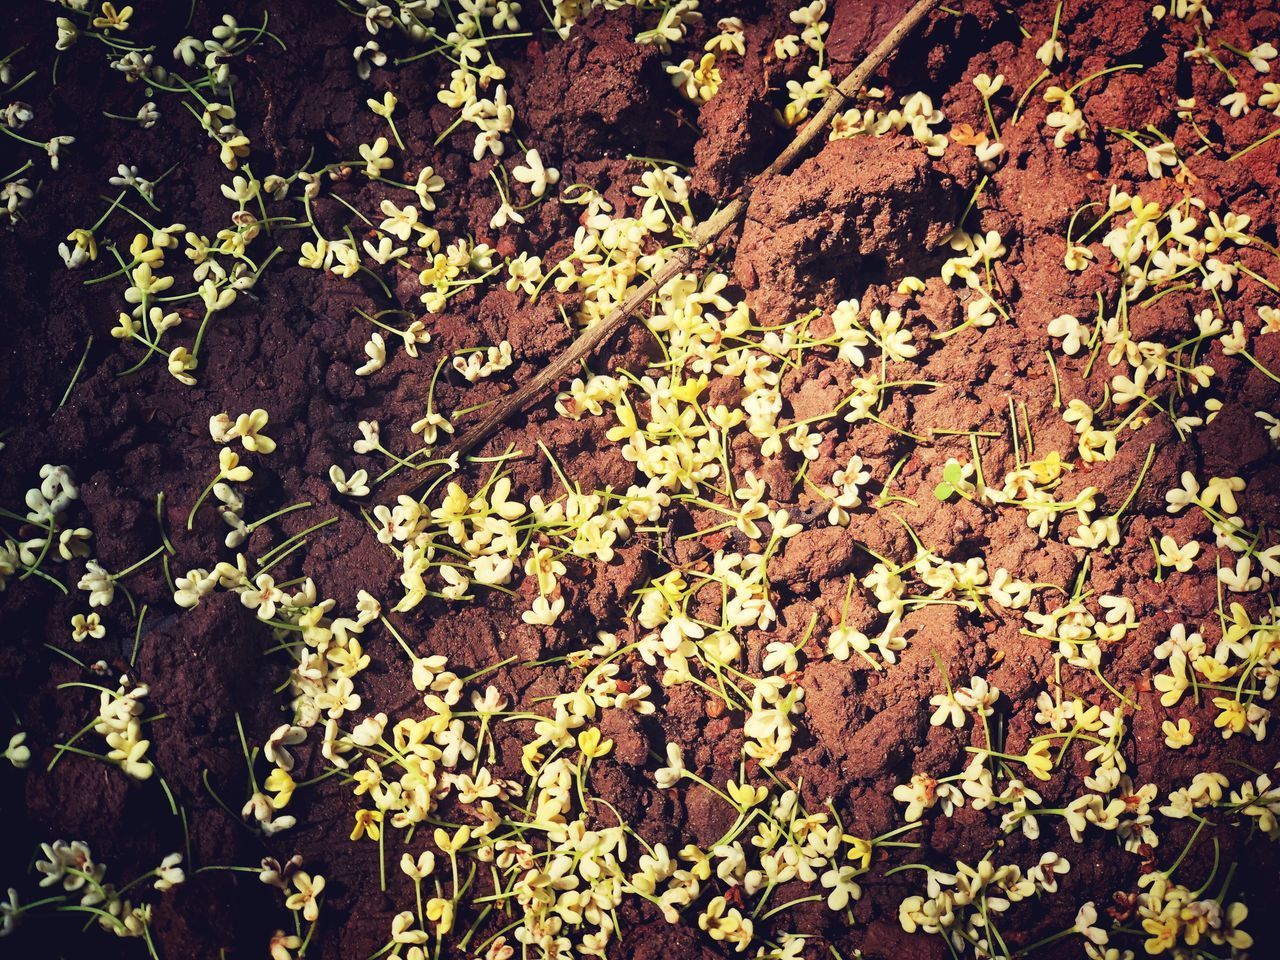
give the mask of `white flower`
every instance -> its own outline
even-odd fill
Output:
[[[89,603],[91,607],[104,607],[109,606],[113,599],[115,586],[111,577],[101,566],[97,561],[91,560],[86,563],[86,571],[76,586],[90,594]]]
[[[991,685],[982,677],[973,677],[967,686],[960,687],[955,692],[955,699],[964,709],[985,717],[992,715],[994,705],[1002,694],[999,688]]]
[[[985,73],[979,73],[972,81],[974,86],[984,98],[989,99],[994,96],[997,92],[1003,88],[1005,82],[1005,78],[1003,74],[998,74],[993,78]]]
[[[1200,484],[1190,471],[1184,471],[1180,477],[1181,487],[1172,489],[1166,493],[1167,513],[1175,514],[1180,512],[1196,500],[1200,491]]]
[[[941,726],[948,722],[957,729],[963,726],[966,718],[965,710],[952,693],[939,693],[930,698],[930,705],[936,708],[930,718],[930,726]]]
[[[1054,62],[1061,61],[1064,56],[1064,49],[1062,43],[1055,38],[1049,38],[1036,50],[1035,57],[1046,67],[1051,67]]]
[[[0,209],[9,217],[11,222],[16,223],[19,219],[19,212],[23,207],[34,195],[27,178],[19,178],[0,185]]]
[[[1231,334],[1222,334],[1219,341],[1223,348],[1224,355],[1229,356],[1239,355],[1247,350],[1248,342],[1247,334],[1242,321],[1235,321],[1232,326]]]
[[[180,865],[183,859],[182,854],[175,852],[166,856],[156,870],[157,879],[154,884],[155,889],[163,892],[183,883],[185,879],[185,874]]]
[[[1099,946],[1107,943],[1109,938],[1106,931],[1094,925],[1098,917],[1097,911],[1093,900],[1082,905],[1079,909],[1074,922],[1074,930],[1090,942]]]
[[[1262,587],[1262,581],[1260,577],[1252,575],[1252,559],[1248,556],[1242,556],[1237,559],[1234,567],[1223,566],[1218,568],[1217,575],[1219,580],[1229,589],[1234,592],[1241,593],[1254,592]]]
[[[982,163],[991,163],[1004,154],[1005,146],[1001,141],[990,140],[985,142],[975,145],[974,149],[977,160]]]
[[[915,774],[908,783],[896,786],[892,792],[893,799],[908,805],[903,814],[907,822],[919,821],[925,810],[933,806],[937,799],[937,782],[926,774]]]
[[[531,258],[527,252],[523,252],[508,263],[509,279],[505,282],[506,289],[513,292],[519,289],[529,296],[537,292],[538,282],[542,279],[541,258],[535,256]]]
[[[386,349],[385,340],[381,333],[375,331],[365,345],[364,350],[369,359],[360,367],[355,370],[356,375],[366,376],[383,368],[386,362]]]
[[[384,265],[408,254],[408,248],[403,246],[396,246],[389,236],[381,236],[376,247],[368,240],[362,241],[362,246],[368,256],[376,262]]]
[[[75,142],[75,137],[65,136],[53,136],[46,144],[46,152],[49,158],[51,170],[58,170],[60,163],[60,151],[62,147],[69,146]]]
[[[57,38],[55,44],[55,49],[59,51],[65,51],[75,44],[79,36],[79,31],[74,22],[65,17],[56,17]]]
[[[12,129],[19,129],[35,117],[30,105],[21,101],[14,101],[0,111],[0,122]]]
[[[660,789],[668,789],[675,786],[682,778],[685,772],[683,753],[679,745],[674,743],[668,743],[666,750],[667,766],[662,767],[655,771],[655,779]]]
[[[1235,476],[1227,478],[1216,477],[1211,478],[1204,488],[1203,495],[1203,503],[1210,508],[1217,504],[1223,513],[1234,516],[1237,512],[1239,507],[1235,494],[1243,491],[1246,487],[1246,482],[1242,477]]]
[[[116,176],[110,177],[108,182],[113,186],[130,187],[137,189],[140,194],[149,199],[153,196],[154,185],[149,181],[139,176],[137,166],[122,164],[118,165]]]
[[[510,222],[523,225],[525,218],[505,198],[491,219],[489,224],[492,229],[500,229]]]
[[[434,854],[428,850],[423,850],[415,860],[408,851],[402,855],[400,865],[403,872],[412,879],[421,880],[432,874],[435,866]]]
[[[1246,93],[1241,90],[1237,90],[1225,96],[1220,100],[1220,104],[1228,109],[1229,113],[1232,118],[1237,118],[1248,113],[1250,109],[1248,98]]]
[[[197,368],[197,361],[184,346],[179,346],[170,352],[167,359],[167,368],[169,373],[180,382],[188,386],[193,386],[196,382],[195,378],[189,372]]]
[[[307,735],[306,730],[301,727],[289,724],[282,724],[274,730],[264,745],[264,755],[267,760],[287,772],[293,770],[295,761],[286,747],[296,745],[305,741]]]
[[[537,198],[544,196],[548,186],[558,184],[560,177],[559,171],[555,168],[545,167],[536,148],[526,152],[525,163],[514,168],[512,173],[516,180],[528,185],[533,196]]]
[[[339,465],[333,464],[329,470],[329,477],[336,491],[340,494],[355,497],[363,497],[369,495],[370,489],[367,484],[368,472],[361,468],[347,477]]]
[[[382,175],[383,171],[391,169],[394,165],[393,159],[387,155],[389,148],[389,142],[386,137],[378,136],[372,144],[359,144],[358,152],[365,163],[365,175],[371,179],[379,179]]]
[[[1170,567],[1181,573],[1185,573],[1192,568],[1194,561],[1200,550],[1200,544],[1192,540],[1180,547],[1172,536],[1162,535],[1159,544],[1159,560],[1162,565]]]
[[[476,582],[488,585],[504,585],[509,583],[514,569],[514,563],[509,557],[487,555],[472,559],[470,565],[473,571]]]
[[[392,200],[384,199],[381,203],[380,208],[385,217],[379,224],[379,229],[402,241],[408,241],[419,225],[419,210],[412,204],[407,204],[402,208],[398,208]]]
[[[380,49],[380,45],[375,41],[371,40],[366,43],[355,47],[352,54],[355,61],[358,76],[363,80],[369,77],[373,68],[383,66],[387,61],[387,54]]]
[[[1064,353],[1069,356],[1074,356],[1082,347],[1085,330],[1078,319],[1072,315],[1064,314],[1054,319],[1048,324],[1047,331],[1049,335],[1062,340],[1062,348]]]
[[[1269,41],[1257,45],[1248,52],[1248,60],[1255,70],[1261,73],[1269,73],[1271,69],[1270,61],[1274,60],[1277,56],[1278,52],[1276,47]]]
[[[484,158],[487,154],[491,153],[495,156],[502,156],[505,151],[505,145],[502,141],[500,132],[496,130],[484,130],[476,135],[472,153],[473,158],[477,163]]]
[[[1057,892],[1058,886],[1057,876],[1067,874],[1070,869],[1070,862],[1051,850],[1042,854],[1038,863],[1027,871],[1027,877],[1045,892],[1052,893]]]
[[[257,576],[252,587],[247,587],[239,594],[242,604],[247,608],[254,609],[259,619],[270,620],[276,613],[277,605],[285,600],[283,592],[276,587],[274,580],[269,574],[264,573]]]
[[[12,735],[3,754],[4,759],[8,760],[15,768],[22,769],[28,765],[31,757],[31,750],[25,745],[26,733],[20,731]]]
[[[58,554],[64,560],[70,560],[76,557],[87,557],[89,553],[87,541],[92,535],[91,529],[83,527],[65,529],[60,532],[58,540]]]
[[[378,450],[380,446],[380,426],[377,420],[371,421],[359,421],[358,426],[362,438],[353,443],[353,451],[358,454],[366,454]]]
[[[522,619],[526,624],[535,625],[549,625],[555,622],[564,609],[565,603],[563,597],[557,597],[554,601],[550,601],[544,596],[538,596],[533,602],[531,609],[522,613]],[[445,567],[443,572],[451,571],[452,567]]]
[[[1280,446],[1280,418],[1263,411],[1255,411],[1255,417],[1261,420],[1267,426],[1267,434],[1273,445]]]
[[[1172,143],[1162,142],[1154,146],[1143,148],[1149,176],[1153,179],[1162,179],[1164,166],[1178,166],[1179,160],[1176,148]]]
[[[196,606],[200,599],[212,592],[219,578],[202,569],[193,569],[184,576],[177,578],[175,582],[176,591],[174,595],[174,600],[177,605],[185,609],[189,609]]]
[[[835,912],[844,909],[848,904],[850,900],[858,900],[861,896],[861,887],[854,880],[856,869],[850,865],[846,865],[839,867],[833,867],[822,874],[820,884],[832,890],[827,899],[827,907]]]
[[[871,649],[871,641],[861,632],[849,627],[842,626],[833,630],[827,642],[827,648],[829,653],[838,660],[847,661],[855,650],[864,653]]]
[[[819,448],[824,437],[819,431],[811,431],[806,423],[800,423],[788,438],[788,446],[794,451],[801,454],[807,460],[815,460],[819,454]]]
[[[433,166],[425,166],[419,173],[414,186],[415,194],[421,206],[428,212],[436,210],[437,206],[433,194],[442,190],[446,183],[434,170]]]

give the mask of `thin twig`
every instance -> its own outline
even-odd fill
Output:
[[[690,269],[696,254],[712,243],[744,215],[755,187],[766,180],[787,173],[821,131],[827,130],[834,115],[863,87],[871,75],[941,1],[919,0],[868,55],[825,99],[821,108],[768,168],[747,183],[738,195],[695,229],[690,244],[674,253],[659,270],[607,316],[586,328],[566,349],[534,377],[505,397],[487,416],[439,452],[441,460],[455,454],[462,456],[477,447],[531,401],[567,375],[579,362],[620,330],[637,310],[675,276]],[[386,499],[415,494],[430,478],[430,471],[414,473],[391,481],[386,488]]]

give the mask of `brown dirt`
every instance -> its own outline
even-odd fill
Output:
[[[254,505],[315,502],[255,535],[255,552],[332,515],[339,519],[284,565],[281,577],[309,575],[346,610],[362,588],[389,601],[398,596],[395,562],[325,479],[329,464],[346,459],[359,420],[376,417],[393,437],[420,416],[430,371],[443,352],[509,339],[517,361],[504,376],[473,386],[446,375],[436,396],[443,409],[486,402],[531,376],[572,338],[548,297],[536,303],[489,285],[461,295],[429,323],[435,339],[416,363],[398,351],[375,380],[350,375],[369,328],[352,313],[375,302],[373,288],[294,268],[269,271],[256,292],[214,323],[199,384],[186,389],[155,365],[124,379],[111,301],[59,263],[55,246],[98,201],[117,162],[174,170],[161,187],[166,206],[201,224],[221,219],[223,171],[190,117],[169,102],[176,135],[124,127],[99,112],[133,113],[139,98],[83,47],[60,59],[60,84],[25,90],[45,122],[80,139],[60,175],[47,177],[30,221],[0,233],[2,460],[0,504],[16,507],[43,462],[72,465],[101,562],[120,570],[158,545],[154,495],[163,490],[176,572],[226,556],[221,522],[207,509],[187,535],[185,514],[209,475],[208,416],[266,407],[279,448],[249,484]],[[312,960],[367,957],[383,946],[390,917],[414,896],[398,872],[379,894],[377,845],[346,842],[354,799],[336,777],[298,794],[299,828],[264,841],[214,805],[200,777],[235,799],[245,783],[234,715],[259,744],[282,719],[282,666],[250,612],[224,593],[180,613],[155,564],[127,580],[139,604],[147,604],[136,674],[152,686],[153,758],[189,815],[192,868],[301,854],[331,882]],[[673,93],[656,52],[631,42],[646,17],[630,9],[594,13],[567,44],[541,34],[508,63],[521,136],[562,170],[562,183],[592,182],[621,208],[640,169],[626,154],[668,157],[690,165],[697,209],[706,212],[772,159],[787,136],[771,120],[781,87],[801,69],[764,56],[790,6],[760,2],[704,7],[707,23],[732,12],[747,20],[748,55],[711,102],[698,109]],[[905,273],[934,277],[918,300],[928,323],[942,330],[963,319],[956,293],[935,278],[944,240],[978,177],[965,150],[934,161],[901,137],[826,144],[789,176],[762,186],[741,229],[710,256],[743,290],[762,324],[853,295],[885,308],[903,303],[892,285]],[[909,390],[894,402],[895,423],[914,433],[934,425],[1003,432],[1009,394],[1024,400],[1038,447],[1074,450],[1044,366],[1045,323],[1062,312],[1090,313],[1096,272],[1087,281],[1060,268],[1069,211],[1118,181],[1169,203],[1183,189],[1169,180],[1151,185],[1137,151],[1105,148],[1096,136],[1063,153],[1045,145],[1040,97],[1005,138],[1008,153],[979,204],[983,226],[1000,230],[1011,253],[996,269],[1015,318],[981,339],[967,333],[932,346],[925,361],[888,371],[947,383],[942,391]],[[980,619],[940,606],[913,611],[903,622],[910,644],[890,671],[814,658],[801,667],[808,713],[782,772],[814,807],[831,798],[850,832],[874,835],[901,822],[890,791],[917,770],[951,770],[975,731],[928,727],[927,699],[942,688],[931,652],[943,658],[953,683],[981,673],[1005,692],[1002,714],[1011,744],[1024,742],[1051,659],[1047,644],[1020,636],[1021,618]],[[88,692],[56,688],[85,674],[42,642],[124,668],[138,621],[119,600],[104,616],[107,638],[71,647],[66,626],[85,601],[30,578],[0,594],[8,641],[0,646],[0,693],[34,749],[30,770],[0,769],[0,804],[11,840],[0,854],[0,886],[30,886],[32,854],[40,840],[84,838],[117,877],[132,877],[182,845],[182,828],[153,784],[133,784],[109,766],[71,755],[45,773],[54,746],[93,715]],[[1256,530],[1280,517],[1280,464],[1251,410],[1276,410],[1276,385],[1242,363],[1223,362],[1223,398],[1239,405],[1182,445],[1157,421],[1112,462],[1076,472],[1063,489],[1128,490],[1151,441],[1158,451],[1122,546],[1093,565],[1092,587],[1133,597],[1141,624],[1107,666],[1108,680],[1140,698],[1127,749],[1135,780],[1173,789],[1199,770],[1275,764],[1275,742],[1202,737],[1182,753],[1163,750],[1150,651],[1173,623],[1216,621],[1213,570],[1152,584],[1149,532],[1194,533],[1164,513],[1162,496],[1183,469],[1247,477],[1241,516]],[[1077,847],[1054,820],[1039,841],[1000,836],[997,818],[965,808],[952,817],[926,816],[917,851],[898,850],[864,877],[853,930],[819,904],[803,904],[779,928],[812,934],[806,956],[944,958],[942,941],[901,932],[896,905],[921,885],[911,872],[884,878],[884,867],[919,858],[944,868],[1001,844],[999,860],[1029,866],[1049,847],[1070,857],[1069,894],[1012,912],[1003,934],[1016,947],[1070,925],[1077,904],[1135,888],[1142,862],[1096,831]],[[272,28],[290,47],[239,65],[242,117],[262,173],[335,160],[375,134],[349,54],[364,28],[336,4],[268,0]],[[725,807],[702,791],[657,791],[650,772],[665,741],[686,744],[689,767],[716,784],[737,775],[741,718],[708,716],[705,697],[683,686],[657,692],[657,716],[605,713],[601,730],[617,744],[592,784],[649,841],[712,843],[728,825]],[[947,458],[968,456],[963,436],[915,446],[873,424],[838,425],[809,474],[818,483],[858,453],[878,480],[911,451],[894,491],[919,503],[899,510],[925,541],[1038,581],[1067,583],[1079,559],[1064,537],[1038,542],[1015,512],[992,514],[964,501],[939,510],[930,493]],[[429,602],[400,620],[415,649],[447,655],[460,676],[516,654],[525,662],[579,646],[658,571],[651,539],[640,538],[600,570],[580,564],[565,581],[569,614],[553,629],[521,624],[522,602],[493,593],[474,606]],[[893,92],[928,91],[952,122],[983,122],[971,75],[1000,68],[1020,92],[1041,69],[1029,54],[1047,32],[1054,5],[963,5],[963,15],[938,15],[882,73]],[[1093,127],[1163,120],[1189,87],[1188,68],[1138,5],[1072,1],[1062,24],[1079,74],[1138,58],[1148,69],[1098,82],[1086,105]],[[770,569],[780,614],[776,631],[745,633],[752,670],[770,639],[796,639],[817,612],[820,637],[837,621],[848,575],[871,567],[855,541],[900,561],[911,555],[905,532],[882,514],[860,513],[846,532],[814,519]],[[277,898],[251,875],[209,871],[155,902],[154,938],[161,957],[256,957],[284,915]],[[434,224],[499,246],[487,164],[472,164],[468,135],[432,144],[454,118],[432,95],[448,71],[432,58],[373,76],[401,93],[407,153],[432,160],[451,188]],[[604,437],[604,420],[561,421],[546,401],[491,439],[486,454],[543,441],[583,488],[629,484],[634,470]],[[1280,139],[1233,165],[1211,153],[1195,160],[1196,195],[1250,215],[1274,244]],[[1280,864],[1273,845],[1225,823],[1211,832],[1237,870],[1232,896],[1246,900],[1260,958],[1280,949],[1280,923],[1269,905]],[[621,913],[620,957],[726,956],[687,921],[672,927],[652,907],[631,901]],[[12,943],[15,956],[141,956],[140,947],[91,931],[92,947],[76,938],[78,923],[29,917]],[[889,26],[902,4],[835,3],[828,51],[838,79]],[[358,681],[366,704],[393,714],[417,701],[396,646],[384,633],[368,643],[375,663]],[[0,13],[7,49],[27,45],[24,65],[48,65],[53,12],[47,3],[25,0]],[[804,418],[849,392],[849,371],[822,364],[786,382],[789,413]],[[568,249],[578,209],[546,202],[534,208],[520,244],[552,262]],[[514,664],[490,678],[519,708],[578,681],[574,670]],[[604,348],[595,364],[641,370],[652,357],[651,337],[635,323]],[[1280,16],[1263,2],[1220,11],[1229,35],[1274,36]],[[1060,364],[1063,394],[1100,403],[1107,376]],[[790,494],[792,468],[756,463],[779,506],[812,507],[809,493]],[[520,494],[559,489],[545,458],[512,462]],[[1237,150],[1276,124],[1262,109],[1214,132]],[[164,51],[184,32],[139,4],[138,27]],[[1201,841],[1182,868],[1192,888],[1209,873],[1213,850]],[[354,179],[333,192],[366,210],[376,207],[376,191]],[[983,459],[989,475],[1013,467],[1013,451],[997,440]],[[95,334],[83,373],[65,405],[58,404],[89,333]],[[1255,339],[1259,361],[1280,369],[1280,336]],[[500,732],[501,768],[517,771],[521,742]],[[1186,821],[1165,828],[1161,853],[1179,850],[1191,832]],[[411,274],[392,289],[406,310],[420,312]],[[1046,807],[1072,795],[1062,777],[1043,787]],[[1218,77],[1198,71],[1199,97],[1216,101]],[[1052,960],[1081,956],[1073,939],[1040,954]],[[321,222],[347,223],[345,209],[322,200]],[[1106,691],[1078,672],[1077,691],[1097,701]],[[314,739],[302,769],[323,769]],[[855,595],[851,621],[875,613]],[[262,3],[229,3],[254,20]],[[1275,278],[1274,259],[1245,260]],[[1150,319],[1184,329],[1184,315]],[[281,236],[291,264],[298,238]]]

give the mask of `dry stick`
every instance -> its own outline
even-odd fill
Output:
[[[877,46],[825,99],[822,107],[767,169],[752,179],[735,198],[696,228],[688,246],[680,249],[663,266],[609,315],[586,328],[559,356],[534,377],[507,396],[483,420],[444,448],[437,456],[462,455],[474,449],[534,398],[562,379],[583,358],[623,327],[633,313],[675,276],[691,268],[696,253],[714,241],[744,214],[756,184],[788,171],[819,132],[826,129],[837,111],[862,88],[871,75],[941,1],[918,0]],[[387,484],[389,498],[412,494],[428,481],[421,472]]]

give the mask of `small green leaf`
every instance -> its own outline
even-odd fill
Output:
[[[933,494],[937,500],[944,502],[950,498],[955,491],[952,485],[946,482],[941,482],[933,489]]]

